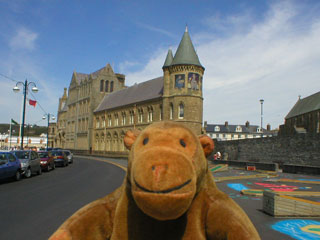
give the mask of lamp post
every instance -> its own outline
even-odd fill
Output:
[[[263,104],[264,100],[262,99],[260,99],[261,107],[261,130],[263,126]]]
[[[52,114],[49,113],[45,115],[41,118],[45,120],[47,117],[47,122],[48,120],[47,124],[48,128],[47,129],[47,146],[46,150],[48,151],[48,140],[49,132],[49,128],[50,116],[52,120],[55,120],[55,118],[53,114]]]
[[[20,147],[22,151],[23,149],[24,131],[25,116],[26,100],[26,96],[28,92],[28,89],[29,85],[33,85],[32,89],[31,90],[36,93],[38,92],[38,88],[37,88],[35,83],[33,82],[28,82],[26,78],[25,82],[17,82],[16,86],[13,89],[14,92],[16,93],[20,91],[18,85],[22,85],[23,87],[23,97],[24,95],[23,102],[23,110],[22,117],[21,134],[21,143]]]

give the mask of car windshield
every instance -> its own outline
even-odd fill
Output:
[[[52,155],[55,156],[62,156],[64,154],[61,152],[52,152]]]
[[[48,153],[46,152],[38,152],[39,157],[42,158],[47,158],[48,157]]]
[[[70,155],[70,152],[66,151],[65,152],[65,153],[67,156]]]
[[[15,155],[20,159],[29,159],[29,155],[30,153],[26,151],[17,151],[19,152],[15,152]]]

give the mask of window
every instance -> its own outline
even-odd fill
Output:
[[[112,126],[112,119],[111,115],[108,115],[108,125],[109,127]]]
[[[16,159],[11,153],[7,153],[9,154],[7,155],[10,162],[15,162],[16,160]]]
[[[105,121],[105,117],[103,117],[102,120],[102,126],[105,127],[106,126]]]
[[[100,92],[103,92],[104,88],[104,80],[100,80]]]
[[[257,130],[258,133],[262,132],[262,128],[260,127],[258,127]]]
[[[148,120],[147,118],[148,122],[152,122],[153,120],[153,107],[151,106],[152,107],[148,107]]]
[[[160,120],[164,119],[163,118],[163,108],[161,104],[160,106]]]
[[[109,90],[109,82],[110,81],[106,80],[105,85],[105,92],[108,92]]]
[[[214,132],[215,130],[215,132],[219,132],[220,131],[220,127],[219,126],[215,126]]]
[[[114,82],[112,80],[110,83],[110,92],[113,92]]]
[[[131,110],[129,113],[130,117],[129,118],[129,124],[134,124],[134,110]]]
[[[142,108],[138,110],[138,122],[141,123],[143,122],[143,109]]]
[[[171,102],[170,107],[170,120],[174,119],[173,118],[173,105]]]
[[[122,125],[125,125],[126,123],[126,113],[124,112],[122,112]]]
[[[242,132],[242,130],[241,126],[237,126],[236,128],[236,132]]]
[[[96,118],[96,128],[99,128],[100,126],[99,118]]]
[[[115,115],[115,126],[118,126],[119,124],[119,120],[117,112]]]
[[[179,108],[179,114],[178,118],[181,119],[185,118],[184,117],[184,107],[183,103],[180,103]]]

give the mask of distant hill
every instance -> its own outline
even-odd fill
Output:
[[[39,136],[43,133],[47,134],[47,128],[46,126],[28,125],[24,127],[24,136]],[[8,133],[10,128],[10,124],[0,124],[0,132],[1,134],[5,133]],[[12,135],[15,136],[19,136],[19,125],[12,125]]]

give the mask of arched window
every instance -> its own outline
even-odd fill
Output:
[[[220,131],[220,127],[219,126],[215,126],[214,132],[215,130],[215,132],[219,132]]]
[[[110,92],[113,92],[114,82],[112,80],[110,83]]]
[[[170,120],[174,119],[173,118],[173,105],[171,102],[170,107]]]
[[[163,118],[163,108],[161,104],[160,107],[160,122]]]
[[[179,108],[179,113],[178,117],[179,119],[183,119],[184,117],[184,107],[183,103],[180,103]]]
[[[109,82],[110,81],[106,80],[105,85],[105,92],[108,92],[109,90]]]
[[[100,92],[103,92],[104,88],[104,80],[100,80]]]

